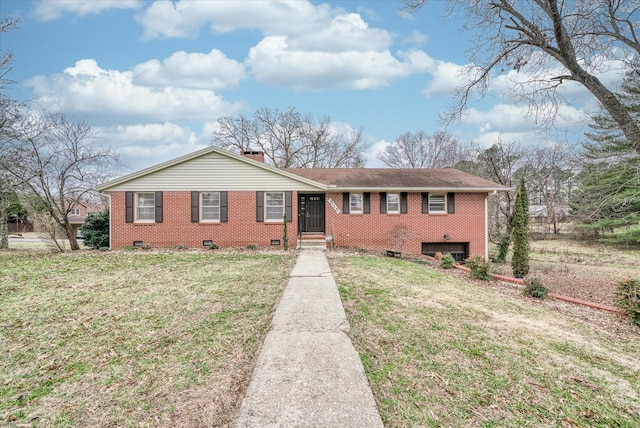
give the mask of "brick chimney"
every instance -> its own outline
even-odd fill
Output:
[[[247,150],[243,150],[240,154],[245,157],[252,159],[256,161],[264,163],[264,152],[262,151]]]

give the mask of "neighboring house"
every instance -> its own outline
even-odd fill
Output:
[[[259,247],[282,246],[284,232],[283,221],[286,215],[289,247],[315,242],[332,243],[339,247],[402,251],[415,254],[452,253],[459,261],[472,255],[488,256],[488,229],[487,198],[490,192],[507,190],[504,186],[452,169],[280,169],[267,165],[261,152],[248,152],[238,155],[214,147],[210,147],[100,185],[97,190],[110,196],[111,248],[148,244],[152,247],[169,247],[181,244],[190,247],[202,247],[215,243],[221,247],[240,247],[252,244]]]
[[[84,223],[88,214],[103,211],[105,207],[104,203],[95,203],[91,202],[83,203],[78,202],[70,211],[68,215],[69,221],[74,231],[76,236],[80,236],[80,228]],[[43,215],[33,214],[28,217],[32,225],[32,232],[48,234],[52,232],[52,226],[51,217],[47,214]],[[66,236],[62,228],[63,227],[55,226],[55,234],[57,238],[65,238]]]
[[[569,206],[562,205],[554,207],[550,207],[546,205],[529,205],[530,223],[535,224],[546,224],[554,222],[554,215],[556,222],[564,222],[568,216],[570,210]]]

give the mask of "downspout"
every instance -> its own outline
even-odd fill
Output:
[[[109,216],[109,249],[112,249],[112,235],[113,237],[112,230],[112,217],[111,219],[112,213],[112,209],[111,204],[112,200],[110,194],[106,194],[104,195],[108,198]]]
[[[489,224],[488,217],[489,219],[488,206],[489,193],[485,196],[484,205],[485,205],[484,210],[484,229],[485,235],[484,244],[485,260],[489,260]],[[496,192],[494,189],[494,195]]]

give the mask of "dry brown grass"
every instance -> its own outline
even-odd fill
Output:
[[[601,323],[589,321],[598,312],[557,302],[540,302],[522,297],[521,291],[496,284],[475,283],[423,264],[390,258],[366,256],[341,256],[333,254],[331,262],[349,319],[353,342],[360,354],[385,425],[389,427],[424,426],[481,426],[485,427],[558,426],[603,426],[640,427],[640,336],[637,329],[610,314],[603,314],[615,328],[603,329]]]
[[[231,426],[251,374],[254,360],[294,260],[293,253],[137,252],[53,254],[46,252],[0,251],[0,426]]]
[[[616,287],[619,282],[631,278],[640,278],[640,249],[623,249],[610,245],[589,241],[579,241],[568,239],[552,239],[548,240],[531,240],[531,267],[530,276],[539,277],[548,288],[557,293],[589,301],[615,306],[616,302]],[[496,273],[511,274],[510,263],[502,265],[493,265]]]

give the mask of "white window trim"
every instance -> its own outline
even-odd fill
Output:
[[[283,223],[284,217],[286,210],[286,196],[285,192],[264,192],[264,222],[271,223]],[[275,205],[269,206],[267,202],[269,194],[282,194],[282,214],[279,219],[268,219],[267,212],[267,207],[274,207]]]
[[[387,214],[400,214],[401,196],[399,193],[387,193],[386,200],[387,198],[386,202],[387,206],[386,205],[387,210]],[[390,209],[389,204],[389,198],[392,194],[393,195],[397,196],[397,209],[394,210]]]
[[[362,193],[350,193],[349,196],[349,213],[352,214],[362,214],[364,209],[364,194]],[[360,197],[360,209],[353,209],[352,200],[352,196],[356,196],[354,195],[359,195]]]
[[[210,191],[206,192],[200,192],[199,197],[200,198],[199,203],[199,220],[200,222],[209,223],[219,223],[220,221],[220,214],[221,216],[220,208],[221,210],[220,201],[220,192]],[[203,201],[203,195],[208,193],[218,193],[218,218],[216,219],[204,219],[203,216],[203,210],[204,206]]]
[[[429,202],[428,200],[429,206],[429,214],[447,214],[447,195],[446,193],[440,194],[434,194],[430,193],[429,196]],[[443,204],[443,209],[441,210],[433,210],[432,207],[431,202],[432,196],[443,196],[444,201]],[[440,203],[439,201],[436,203]]]
[[[70,211],[70,215],[80,215],[81,213],[80,214],[80,209],[76,207],[77,208],[72,208]]]
[[[134,204],[135,222],[138,223],[155,223],[155,192],[136,192],[134,195]],[[139,216],[138,205],[139,199],[139,195],[141,195],[142,194],[149,194],[153,195],[153,219],[140,219]]]

